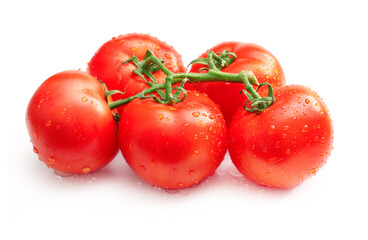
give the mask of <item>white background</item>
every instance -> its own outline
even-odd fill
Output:
[[[1,82],[6,84],[1,87],[1,118],[7,122],[1,125],[2,151],[1,164],[1,186],[6,197],[1,199],[1,239],[211,239],[350,239],[368,239],[367,226],[368,207],[367,188],[368,159],[367,154],[367,110],[368,64],[368,17],[365,1],[197,1],[81,1],[4,1],[0,4],[1,44],[0,54]],[[306,85],[317,91],[324,99],[329,108],[334,122],[335,136],[334,150],[326,165],[317,175],[300,186],[290,190],[278,190],[260,187],[239,176],[227,156],[215,175],[193,189],[170,193],[154,188],[138,179],[128,167],[120,154],[107,167],[96,173],[86,176],[63,178],[56,175],[39,161],[33,151],[25,128],[25,112],[28,101],[38,86],[50,76],[60,71],[72,69],[86,69],[87,63],[97,49],[105,42],[115,36],[132,32],[149,33],[174,46],[187,64],[207,49],[221,42],[230,40],[257,43],[272,52],[282,64],[288,84],[295,83]]]

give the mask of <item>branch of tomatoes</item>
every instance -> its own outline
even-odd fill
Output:
[[[27,108],[26,121],[34,152],[49,167],[56,171],[71,174],[87,174],[102,168],[116,156],[119,147],[127,163],[137,175],[152,185],[168,189],[178,189],[195,186],[208,176],[213,175],[223,159],[227,150],[234,165],[244,176],[261,185],[282,188],[294,187],[316,172],[323,166],[331,152],[333,136],[332,124],[327,108],[321,98],[313,91],[306,87],[295,85],[286,86],[283,71],[277,59],[265,49],[255,44],[232,42],[221,43],[191,62],[192,66],[189,73],[185,72],[180,55],[173,48],[151,36],[139,34],[128,34],[109,41],[100,48],[88,64],[88,72],[76,71],[67,71],[56,74],[48,79],[37,89]],[[117,121],[115,108],[127,103],[121,110],[121,119]],[[193,86],[185,82],[200,84]],[[102,85],[97,79],[107,83]],[[116,101],[110,102],[113,97]]]
[[[261,113],[275,102],[272,86],[268,83],[259,84],[254,74],[250,71],[244,70],[237,74],[220,71],[231,64],[236,58],[236,54],[225,50],[221,53],[217,54],[213,51],[209,51],[206,58],[199,58],[191,62],[190,65],[199,63],[208,66],[199,69],[199,73],[174,73],[167,68],[163,63],[162,59],[156,57],[151,50],[148,49],[142,62],[134,55],[126,61],[118,65],[120,66],[132,62],[136,65],[137,69],[132,71],[142,78],[150,87],[132,96],[109,103],[110,108],[113,109],[128,103],[137,98],[141,99],[152,98],[157,102],[163,104],[172,105],[181,102],[186,98],[187,92],[184,87],[186,82],[194,83],[207,82],[218,82],[243,83],[246,88],[241,91],[247,96],[248,100],[244,106],[244,109],[250,112]],[[153,73],[161,69],[167,76],[164,83],[158,84]],[[258,94],[258,90],[263,86],[268,86],[268,96],[262,97]],[[144,75],[150,78],[152,81],[147,81]],[[258,86],[257,91],[251,85]],[[108,92],[112,94],[119,93],[112,91]],[[205,73],[200,73],[204,70],[208,71]],[[157,95],[151,94],[157,91]],[[174,86],[179,84],[179,86]],[[248,108],[248,103],[250,103]]]

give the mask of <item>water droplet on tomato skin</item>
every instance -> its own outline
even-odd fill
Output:
[[[302,129],[302,131],[303,133],[308,132],[308,125],[304,125]]]
[[[194,112],[191,114],[195,117],[197,117],[201,114],[198,112]]]
[[[290,149],[286,149],[285,152],[285,154],[289,155],[291,152],[291,150]]]
[[[194,170],[190,170],[188,173],[189,175],[193,175],[194,174]]]
[[[199,155],[199,153],[196,149],[194,152],[194,155]]]
[[[56,160],[57,159],[53,156],[50,156],[47,162],[45,163],[49,166],[50,166],[54,164],[55,164]]]
[[[91,170],[91,168],[87,167],[83,167],[82,170],[82,174],[89,174]]]
[[[168,59],[172,59],[172,57],[169,53],[165,53],[164,56],[164,57]]]
[[[283,160],[284,159],[276,157],[272,157],[267,161],[271,164],[275,164]]]
[[[39,137],[39,135],[37,131],[34,132],[34,137],[37,138]]]
[[[45,126],[48,127],[50,127],[52,125],[52,121],[50,120],[49,120],[45,122]]]
[[[310,172],[311,174],[315,174],[316,173],[316,169],[314,168],[312,168]]]
[[[182,125],[182,128],[185,129],[190,125],[187,123],[186,123]]]
[[[84,96],[84,97],[81,98],[82,102],[87,102],[88,100],[88,98]]]
[[[209,114],[209,118],[212,120],[216,118],[216,116],[212,114],[210,116]]]
[[[305,99],[305,103],[308,104],[310,103],[310,100],[309,99]]]
[[[35,147],[33,147],[33,152],[37,154],[39,153],[38,149]]]
[[[268,130],[268,132],[270,135],[275,134],[276,130],[276,129],[274,125],[269,125]]]

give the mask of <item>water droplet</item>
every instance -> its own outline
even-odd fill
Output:
[[[50,166],[54,164],[55,164],[56,160],[56,158],[52,156],[50,156],[46,164]]]
[[[82,174],[89,174],[91,170],[89,167],[86,167],[82,168]]]
[[[270,134],[275,134],[276,130],[275,126],[273,125],[269,125],[268,132]]]
[[[302,129],[303,134],[304,133],[308,131],[308,125],[304,125]]]
[[[173,189],[165,188],[165,191],[169,194],[176,194],[180,191],[177,189]]]
[[[58,129],[59,131],[60,127],[59,123],[56,127],[57,131]]]
[[[185,129],[190,125],[187,123],[186,123],[182,125],[182,128]]]
[[[327,141],[326,140],[323,136],[321,139],[322,144],[323,143]]]
[[[309,99],[305,99],[305,103],[308,104],[310,103],[310,100]]]
[[[163,114],[159,114],[159,119],[162,120],[164,119],[164,115]]]
[[[216,146],[221,147],[222,143],[221,141],[216,144],[218,145]]]
[[[61,177],[70,177],[74,175],[71,173],[67,173],[56,170],[54,170],[54,174],[55,174]]]
[[[267,152],[268,148],[266,147],[264,147],[263,150],[263,152]]]
[[[45,122],[45,126],[48,127],[50,127],[52,125],[52,121],[50,120],[49,120]]]
[[[178,183],[179,188],[180,187],[183,187],[185,185],[182,183]]]
[[[319,141],[319,137],[317,136],[314,137],[314,142],[318,142]]]
[[[285,152],[285,154],[289,155],[291,152],[291,150],[290,149],[286,149]]]
[[[191,114],[195,117],[197,117],[201,114],[198,112],[194,112]]]
[[[165,58],[170,59],[172,59],[172,56],[170,54],[166,53],[164,54]]]
[[[230,168],[228,171],[228,173],[234,177],[238,178],[243,177],[243,174],[239,172],[236,168]]]
[[[194,170],[190,170],[189,173],[189,175],[193,175],[194,174]]]
[[[216,116],[212,114],[210,116],[209,114],[209,118],[212,120],[216,118]]]
[[[39,137],[39,135],[37,131],[34,132],[34,137],[37,138]]]
[[[138,49],[134,47],[133,47],[129,49],[131,50],[129,51],[136,51]]]
[[[196,140],[198,139],[198,135],[196,133],[194,136],[195,141]]]
[[[269,159],[269,163],[271,164],[275,164],[283,160],[282,158],[274,157],[273,157]]]
[[[155,48],[156,51],[159,51],[160,50],[160,46],[156,45]]]
[[[145,166],[144,165],[140,165],[139,169],[140,167],[140,170],[144,170],[142,171],[146,170]]]
[[[316,169],[314,168],[312,168],[310,172],[311,174],[315,174],[316,173]]]
[[[38,149],[35,147],[33,147],[33,152],[37,154],[39,153]]]
[[[84,102],[87,102],[88,100],[88,98],[87,97],[83,97],[80,99]]]
[[[274,147],[276,149],[280,148],[281,144],[280,141],[276,141]]]
[[[286,139],[287,135],[284,133],[280,136],[284,139]]]
[[[194,155],[199,155],[199,153],[196,149],[194,152]]]

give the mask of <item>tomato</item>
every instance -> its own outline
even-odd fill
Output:
[[[307,87],[295,85],[290,85],[280,89],[276,96],[276,102],[262,113],[258,114],[251,113],[239,108],[235,114],[230,126],[229,133],[228,146],[231,159],[239,171],[245,176],[251,180],[261,185],[279,188],[290,188],[296,186],[317,172],[325,163],[329,156],[332,149],[333,133],[332,122],[325,104],[319,96],[313,91]]]
[[[189,91],[185,100],[171,106],[157,103],[153,99],[137,100],[132,101],[124,108],[118,128],[118,138],[121,151],[127,163],[139,177],[153,185],[167,189],[178,189],[190,187],[197,184],[207,177],[213,174],[223,159],[227,149],[227,130],[224,119],[218,107],[203,93]]]
[[[112,95],[114,100],[130,97],[142,91],[149,86],[148,85],[145,80],[132,71],[138,68],[133,62],[124,64],[120,64],[130,59],[134,55],[140,60],[144,59],[147,50],[152,50],[155,56],[162,58],[166,67],[174,73],[185,71],[181,57],[174,48],[152,36],[144,34],[131,33],[133,34],[122,35],[112,39],[101,46],[89,62],[88,67],[88,71],[106,84],[109,90],[119,90],[124,93]],[[165,81],[166,75],[160,70],[153,74],[159,84]],[[146,76],[147,81],[151,80]],[[123,110],[120,106],[119,111]]]
[[[111,111],[105,99],[104,93],[105,93],[104,87],[96,78],[85,72],[79,71],[66,71],[57,74],[46,80],[37,90],[34,94],[29,103],[26,114],[26,122],[29,134],[34,147],[33,151],[38,154],[39,159],[44,162],[47,166],[63,173],[78,174],[86,174],[97,170],[101,168],[111,161],[116,155],[118,151],[116,124]]]
[[[223,72],[232,73],[239,73],[244,70],[252,71],[255,75],[259,83],[268,82],[273,86],[274,92],[285,85],[285,78],[283,70],[277,59],[268,51],[262,47],[254,44],[235,42],[224,42],[215,46],[204,53],[199,57],[203,58],[207,57],[207,53],[211,50],[218,54],[226,50],[235,53],[237,57],[233,63],[222,69]],[[219,105],[226,121],[229,124],[235,112],[242,103],[247,99],[244,94],[240,94],[241,90],[245,88],[244,84],[238,83],[211,82],[209,83],[194,84],[191,88],[189,85],[188,89],[195,89],[207,93],[212,100]],[[193,64],[190,72],[198,72],[200,68],[205,66],[201,64]],[[259,93],[263,96],[267,96],[267,88],[261,88]]]

